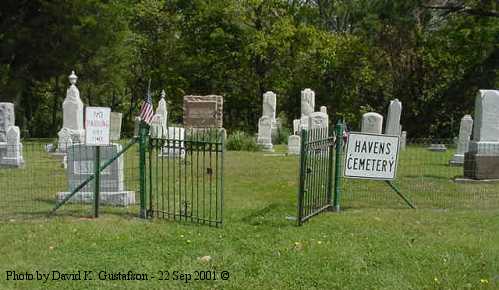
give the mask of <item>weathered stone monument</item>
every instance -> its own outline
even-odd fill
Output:
[[[111,118],[110,123],[111,127],[110,128],[110,140],[113,141],[119,141],[121,138],[122,115],[122,113],[112,112],[111,112]]]
[[[465,115],[461,120],[460,124],[459,135],[457,143],[457,148],[453,158],[448,162],[452,165],[464,165],[464,155],[468,150],[470,139],[472,133],[473,125],[473,118],[469,115]]]
[[[24,165],[24,161],[22,153],[23,149],[22,144],[20,140],[20,131],[18,126],[9,126],[6,137],[7,141],[6,143],[0,143],[1,151],[4,151],[0,155],[0,167],[21,167]]]
[[[135,192],[125,190],[124,175],[124,163],[123,156],[120,157],[103,170],[100,176],[100,200],[102,204],[108,204],[122,206],[127,206],[135,203]],[[58,201],[61,201],[89,177],[94,174],[95,150],[95,146],[90,146],[83,144],[76,144],[67,148],[67,160],[68,164],[67,171],[69,187],[69,192],[58,192],[57,197]],[[93,202],[95,185],[92,181],[84,187],[69,200],[69,202],[78,202],[89,203]],[[101,163],[103,164],[117,154],[123,147],[119,144],[112,144],[108,146],[100,146]]]
[[[1,102],[0,105],[0,142],[6,142],[7,140],[7,132],[8,128],[15,125],[15,118],[14,105],[13,103]]]
[[[20,140],[20,131],[19,127],[15,126],[15,122],[14,103],[4,103],[0,103],[0,167],[22,167],[24,164],[24,160],[22,154],[22,144]]]
[[[185,127],[202,128],[223,128],[223,97],[216,95],[209,95],[207,96],[184,96],[184,101],[183,105],[184,115],[183,121]]]
[[[150,133],[152,138],[166,138],[168,129],[167,122],[167,107],[165,97],[165,93],[164,89],[161,93],[161,98],[158,104],[155,115],[153,117],[151,122]]]
[[[267,92],[263,94],[263,103],[262,116],[266,116],[270,118],[274,125],[276,122],[276,95],[275,93],[271,91],[267,91]]]
[[[160,156],[170,158],[185,158],[185,129],[180,127],[168,127],[167,132],[164,138],[168,139],[167,143],[162,149]]]
[[[397,99],[393,99],[395,100],[390,101],[385,129],[385,134],[390,135],[400,135],[401,131],[400,119],[401,117],[402,107],[402,103]]]
[[[307,88],[301,91],[301,116],[308,116],[315,111],[315,93],[312,89]]]
[[[309,121],[308,129],[312,130],[316,129],[320,129],[319,131],[315,133],[311,133],[311,134],[310,138],[315,139],[326,138],[329,134],[328,129],[329,131],[329,119],[327,113],[319,112],[314,112],[310,114],[308,119]]]
[[[407,131],[403,131],[401,132],[400,141],[400,148],[401,150],[405,150],[406,149],[407,139]]]
[[[288,138],[288,155],[300,155],[301,141],[301,137],[297,135],[290,135]]]
[[[375,112],[369,112],[362,115],[361,132],[368,133],[378,134],[382,134],[383,117],[382,115]]]
[[[258,127],[258,131],[257,144],[261,145],[263,150],[266,151],[273,151],[272,136],[272,120],[270,117],[266,116],[262,116],[259,120]]]
[[[78,78],[73,71],[69,77],[70,86],[67,90],[66,97],[63,103],[63,126],[58,134],[59,138],[58,143],[58,152],[65,153],[68,146],[74,144],[83,143],[85,134],[83,118],[84,116],[84,105],[80,98],[80,94],[76,84]]]
[[[323,113],[327,114],[327,107],[325,106],[321,106],[320,108],[320,112]]]
[[[475,101],[475,106],[473,130],[473,139],[469,144],[469,151],[465,153],[464,168],[464,178],[483,180],[486,179],[499,179],[499,90],[480,90]]]

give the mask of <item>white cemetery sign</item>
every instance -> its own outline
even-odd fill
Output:
[[[391,180],[395,179],[397,166],[399,147],[399,136],[394,136],[377,134],[359,133],[351,132],[348,139],[347,148],[344,166],[344,176],[348,178],[355,178],[381,180]]]
[[[85,117],[86,136],[85,140],[87,145],[101,146],[110,144],[110,121],[111,109],[104,107],[87,107]]]

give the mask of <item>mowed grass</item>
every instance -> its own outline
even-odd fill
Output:
[[[298,173],[298,157],[268,156],[261,152],[227,152],[225,156],[225,180],[224,227],[217,228],[157,219],[147,221],[136,218],[137,208],[120,209],[103,207],[103,213],[99,219],[80,218],[68,215],[71,211],[63,210],[56,217],[28,219],[18,217],[0,222],[0,289],[466,289],[499,289],[499,207],[486,207],[478,209],[457,207],[443,210],[429,204],[417,210],[407,209],[383,182],[344,181],[344,212],[320,214],[300,228],[287,218],[295,215]],[[414,170],[400,168],[398,184],[401,188],[413,177],[411,188],[425,188],[408,194],[414,199],[424,201],[423,194],[437,187],[436,194],[450,195],[455,188],[464,191],[456,197],[467,197],[484,186],[455,185],[447,177],[460,170],[453,168],[450,173],[439,167],[448,156],[436,155],[434,173],[425,176],[417,173],[423,165],[416,166]],[[6,271],[26,272],[33,273],[37,271],[45,273],[56,271],[71,273],[79,270],[93,271],[93,281],[8,281]],[[121,281],[99,280],[99,271],[147,273],[149,281]],[[173,272],[190,273],[196,278],[195,271],[215,271],[217,281],[173,281]],[[418,160],[426,151],[411,147],[404,154]],[[159,281],[161,271],[170,271],[170,280]],[[227,270],[230,275],[228,280],[222,280],[219,274]],[[494,198],[495,186],[484,192]],[[210,255],[211,261],[204,262],[197,258]]]

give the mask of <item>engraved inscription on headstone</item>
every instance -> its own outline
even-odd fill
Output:
[[[210,95],[208,96],[184,96],[184,125],[187,127],[214,127],[223,128],[223,96]]]

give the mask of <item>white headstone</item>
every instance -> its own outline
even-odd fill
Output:
[[[298,155],[300,154],[301,140],[300,136],[296,135],[290,135],[288,138],[288,154],[291,155]]]
[[[122,117],[122,113],[112,112],[111,113],[111,120],[110,139],[112,141],[117,141],[121,139],[121,135]]]
[[[15,121],[14,104],[12,103],[0,102],[0,142],[6,142],[7,139],[6,136],[8,128],[15,125]]]
[[[273,150],[272,139],[272,121],[270,117],[266,116],[262,116],[259,120],[258,129],[258,133],[257,144],[262,145],[264,150],[268,151],[272,151]]]
[[[407,131],[403,131],[401,132],[400,143],[400,148],[401,150],[405,150],[407,142]]]
[[[301,116],[307,116],[314,112],[315,110],[315,93],[312,89],[307,88],[301,91]]]
[[[180,127],[168,127],[167,134],[165,138],[168,140],[165,145],[162,149],[160,156],[170,158],[185,158],[185,129]]]
[[[162,135],[164,136],[167,134],[168,128],[167,122],[168,118],[167,106],[165,97],[166,95],[164,90],[162,90],[161,94],[161,98],[159,102],[158,101],[158,106],[156,110],[156,115],[160,115],[161,117],[161,121]]]
[[[270,118],[271,118],[272,122],[276,122],[276,95],[275,93],[271,91],[267,91],[267,92],[263,94],[263,105],[262,116],[266,116]]]
[[[61,131],[66,130],[67,132],[63,133],[59,132],[59,151],[64,153],[68,145],[74,143],[83,143],[85,134],[84,127],[84,105],[80,98],[80,94],[78,89],[76,86],[77,77],[73,70],[70,76],[69,75],[70,86],[67,90],[66,97],[63,103],[63,125]],[[64,139],[61,139],[61,135]]]
[[[375,112],[369,112],[362,115],[361,132],[366,133],[383,134],[382,133],[383,116],[382,115]]]
[[[24,163],[22,152],[22,145],[20,141],[20,131],[18,126],[10,126],[7,130],[6,154],[0,158],[0,166],[13,167],[21,167]]]
[[[499,90],[480,90],[476,98],[475,103],[474,123],[473,130],[473,139],[469,144],[469,152],[475,152],[479,154],[491,154],[495,155],[499,154]]]
[[[309,115],[309,123],[308,128],[309,130],[318,129],[322,129],[317,133],[312,133],[311,137],[309,138],[317,139],[324,138],[328,137],[329,121],[328,115],[326,113],[318,112],[314,112]]]
[[[464,164],[464,155],[468,150],[470,139],[472,133],[473,125],[473,120],[470,115],[466,115],[461,119],[458,140],[457,149],[450,163],[457,165]]]
[[[321,106],[320,108],[320,112],[323,113],[327,114],[327,107],[325,106]]]
[[[400,125],[400,121],[402,109],[402,103],[397,99],[390,101],[390,104],[388,110],[388,114],[385,129],[385,134],[390,135],[399,135],[401,131]]]
[[[294,119],[296,120],[293,120],[293,134],[296,135],[300,135],[300,121],[302,120],[298,119]]]

